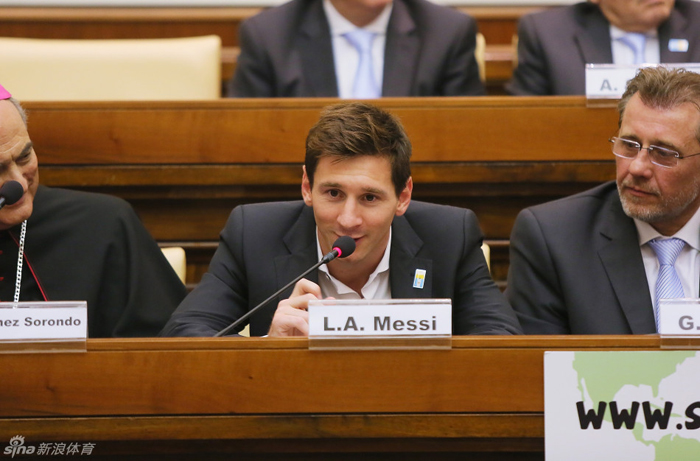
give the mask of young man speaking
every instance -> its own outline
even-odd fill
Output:
[[[475,215],[469,210],[410,201],[413,185],[410,173],[411,144],[399,121],[389,113],[368,104],[350,103],[327,108],[307,137],[302,184],[303,201],[247,205],[235,208],[222,232],[218,250],[200,284],[177,309],[161,334],[171,336],[212,336],[223,329],[310,267],[331,250],[334,242],[341,236],[350,236],[357,247],[349,257],[335,260],[315,271],[250,318],[251,335],[287,336],[308,334],[308,300],[329,297],[339,299],[452,298],[454,334],[518,334],[520,327],[514,313],[492,280],[481,250],[482,235]],[[425,275],[424,284],[413,284],[418,272]]]

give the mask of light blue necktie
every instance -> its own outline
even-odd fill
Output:
[[[633,51],[634,55],[634,64],[641,64],[645,62],[644,51],[645,51],[646,37],[643,33],[634,33],[630,32],[619,38],[618,40],[623,43],[627,46]]]
[[[677,258],[685,245],[684,241],[678,238],[662,239],[657,238],[648,242],[649,245],[656,254],[660,264],[658,276],[656,284],[655,303],[654,307],[657,330],[659,325],[659,303],[660,299],[681,298],[685,296],[681,282],[674,265]]]
[[[361,29],[357,29],[343,35],[354,48],[358,51],[359,59],[357,70],[353,86],[352,98],[363,99],[369,99],[381,97],[381,93],[374,76],[372,54],[372,44],[375,34],[371,32]]]

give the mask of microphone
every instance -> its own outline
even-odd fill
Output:
[[[324,256],[317,267],[323,264],[326,264],[336,258],[344,258],[352,254],[356,248],[355,241],[351,237],[347,236],[341,236],[333,243],[333,249],[329,253]]]
[[[342,236],[334,242],[332,250],[328,253],[317,263],[270,296],[231,324],[227,327],[215,334],[214,337],[219,337],[224,336],[242,324],[257,311],[308,274],[322,265],[328,263],[337,258],[344,258],[349,256],[354,252],[356,247],[355,242],[350,236]],[[0,187],[0,194],[2,190]]]
[[[18,181],[11,180],[4,183],[0,188],[0,210],[6,205],[11,205],[15,203],[20,200],[24,193],[23,187]]]

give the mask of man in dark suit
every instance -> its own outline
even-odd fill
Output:
[[[585,94],[585,64],[590,63],[636,64],[626,36],[628,32],[643,34],[641,61],[647,63],[683,63],[700,61],[700,29],[696,25],[700,20],[700,4],[693,0],[662,0],[658,2],[642,2],[635,0],[593,0],[586,2],[527,15],[520,19],[518,35],[518,64],[512,79],[506,86],[508,92],[515,95],[566,95]]]
[[[303,201],[248,205],[235,208],[221,234],[219,247],[203,280],[177,309],[161,334],[171,336],[211,336],[223,329],[307,269],[332,249],[333,242],[341,236],[351,236],[357,247],[349,257],[335,260],[303,279],[272,303],[250,318],[251,335],[287,336],[308,334],[307,304],[312,299],[331,297],[338,299],[451,298],[453,302],[453,330],[455,334],[513,334],[521,332],[515,315],[492,280],[480,248],[482,237],[475,215],[469,210],[410,201],[413,183],[410,174],[411,144],[396,117],[371,105],[353,102],[326,109],[307,137],[302,184]],[[414,283],[423,274],[425,283]]]
[[[375,83],[380,91],[376,96],[452,96],[485,94],[474,55],[477,29],[475,20],[461,12],[421,0],[325,0],[294,0],[281,6],[265,11],[243,23],[240,30],[241,51],[234,76],[228,85],[228,95],[235,97],[371,97],[352,95],[352,84],[358,64],[357,50],[351,49],[342,33],[362,28],[375,33],[372,47]]]
[[[617,180],[570,197],[524,210],[517,218],[511,237],[510,265],[506,295],[518,315],[525,332],[531,334],[647,334],[656,332],[655,312],[663,290],[662,272],[674,273],[683,290],[672,297],[698,297],[700,274],[700,143],[700,75],[682,70],[673,71],[660,67],[642,68],[628,86],[619,106],[620,116],[619,134],[611,139],[613,152],[616,156]],[[681,244],[675,262],[662,270],[659,263],[664,258],[657,252],[660,242]]]

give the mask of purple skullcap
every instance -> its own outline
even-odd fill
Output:
[[[11,94],[5,88],[0,85],[0,100],[3,100],[11,98]]]

